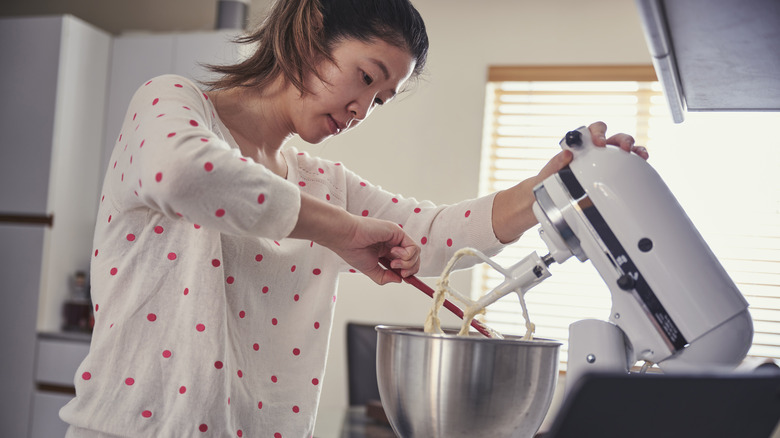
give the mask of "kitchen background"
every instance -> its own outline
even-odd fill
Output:
[[[543,2],[532,0],[417,0],[413,1],[425,19],[432,44],[427,73],[415,87],[392,104],[382,108],[353,133],[313,147],[295,141],[295,145],[314,154],[344,162],[349,168],[392,191],[445,204],[477,196],[479,177],[487,70],[492,65],[648,65],[652,63],[634,1],[620,0],[560,0]],[[103,52],[103,61],[68,67],[80,87],[101,86],[117,74],[117,65],[110,65],[111,50],[122,50],[141,59],[165,59],[168,52],[156,55],[163,34],[166,48],[193,57],[200,43],[212,57],[236,56],[222,45],[233,32],[214,33],[219,3],[215,0],[139,0],[128,2],[89,0],[25,0],[0,3],[0,19],[21,16],[71,14],[86,23],[66,25],[85,34],[90,46],[77,56],[97,60]],[[55,108],[48,132],[99,142],[100,152],[88,151],[77,157],[50,151],[52,136],[39,145],[45,158],[38,167],[44,203],[35,207],[45,216],[56,206],[88,213],[95,211],[108,151],[118,128],[118,120],[129,98],[107,93],[103,101],[87,102],[74,95],[62,97],[77,106]],[[339,436],[343,415],[348,404],[345,339],[346,322],[422,325],[431,300],[407,285],[391,285],[380,288],[358,274],[341,278],[330,353],[317,426],[317,437],[325,438]],[[40,278],[15,282],[4,277],[1,289],[4,302],[13,304],[20,294],[35,295],[41,290],[37,313],[19,314],[7,303],[2,319],[23,322],[11,327],[2,321],[2,348],[16,351],[19,342],[30,346],[20,351],[33,352],[37,332],[58,332],[62,326],[61,307],[71,292],[71,275],[78,270],[87,271],[91,247],[90,224],[79,222],[80,234],[64,233],[65,253],[46,256]],[[3,406],[18,405],[20,409],[0,411],[0,431],[15,418],[18,428],[2,436],[23,436],[29,424],[35,426],[34,381],[32,371],[13,367],[13,360],[3,360],[2,374],[30,376],[17,392],[3,391]],[[2,238],[14,239],[15,252],[2,255],[3,265],[35,258],[42,248],[55,248],[55,233],[37,234],[28,226],[14,226],[2,231]],[[84,170],[71,193],[54,200],[60,177],[54,171],[74,165]],[[69,117],[90,110],[105,123],[92,125],[81,119],[82,130],[63,130],[60,111]],[[271,1],[251,0],[247,5],[250,24],[256,23]],[[469,273],[459,273],[454,279],[455,288],[468,291],[471,281]],[[37,383],[37,393],[62,391],[58,385]],[[2,154],[15,154],[16,143],[2,139]],[[57,80],[55,70],[48,79],[51,98]],[[160,64],[148,69],[149,76],[166,72]],[[41,22],[42,27],[32,33],[55,32]],[[61,338],[44,335],[38,342],[52,341]],[[14,197],[4,187],[3,202]],[[12,189],[27,193],[27,187],[17,186]],[[6,66],[0,72],[6,83]],[[2,277],[13,276],[4,268]],[[66,341],[78,342],[82,340],[66,337]],[[105,103],[105,111],[94,109]],[[61,225],[55,212],[55,226]]]

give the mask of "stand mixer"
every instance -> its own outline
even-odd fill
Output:
[[[615,147],[595,147],[587,127],[568,132],[560,144],[575,155],[570,164],[535,187],[533,211],[540,224],[539,232],[550,253],[541,257],[534,252],[506,269],[478,251],[465,247],[456,253],[443,272],[430,317],[435,314],[445,291],[465,304],[463,334],[468,334],[469,318],[505,295],[517,293],[525,311],[523,295],[552,275],[548,267],[574,257],[582,262],[590,260],[609,288],[613,303],[608,320],[581,320],[570,325],[566,393],[577,394],[576,384],[586,382],[585,373],[628,375],[638,361],[657,365],[666,374],[685,375],[729,372],[743,360],[752,343],[753,327],[747,303],[658,174],[644,159]],[[483,436],[531,438],[537,432],[548,410],[556,384],[559,343],[548,339],[504,338],[488,330],[465,336],[435,330],[428,334],[417,328],[378,326],[377,375],[382,404],[396,434],[402,437],[460,437]],[[474,302],[448,286],[447,277],[459,257],[476,256],[505,276],[502,283]],[[534,329],[526,318],[528,334]]]
[[[574,154],[570,165],[546,179],[534,189],[533,211],[540,224],[539,232],[550,253],[542,257],[532,254],[509,269],[499,269],[505,276],[505,281],[478,301],[484,307],[511,292],[523,293],[549,276],[548,266],[555,262],[562,263],[573,256],[582,262],[590,260],[609,288],[613,300],[609,320],[581,320],[570,325],[567,389],[585,372],[628,372],[637,361],[655,364],[666,373],[730,371],[743,360],[752,343],[753,327],[746,301],[658,174],[641,158],[614,147],[597,147],[592,143],[588,129],[583,127],[566,134],[560,145]]]

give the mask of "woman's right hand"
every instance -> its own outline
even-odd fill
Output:
[[[391,267],[400,271],[402,277],[414,275],[420,268],[420,247],[396,223],[369,217],[356,216],[340,208],[302,192],[299,216],[295,227],[289,237],[311,240],[331,250],[356,269],[366,275],[380,285],[393,282],[399,283],[403,279],[393,272],[379,266],[379,258],[385,257],[391,260]]]
[[[353,216],[351,224],[344,237],[330,244],[328,248],[332,250],[348,263],[380,285],[392,282],[401,282],[402,278],[390,270],[386,270],[378,264],[379,258],[386,257],[391,260],[391,267],[398,270],[404,278],[416,273],[420,266],[420,248],[415,243],[412,238],[403,231],[400,226],[391,222],[367,217]]]

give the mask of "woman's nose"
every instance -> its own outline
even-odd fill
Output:
[[[352,114],[353,121],[360,122],[369,116],[374,106],[375,94],[367,93],[352,101],[348,107],[350,114]]]

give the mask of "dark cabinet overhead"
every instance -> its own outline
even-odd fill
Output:
[[[780,0],[636,0],[655,68],[670,104],[674,120],[678,123],[683,121],[685,111],[780,111]]]

